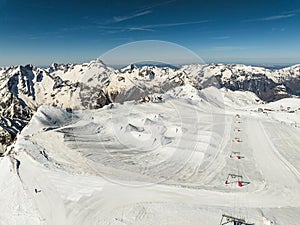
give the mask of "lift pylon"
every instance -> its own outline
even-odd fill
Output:
[[[228,174],[227,178],[225,182],[225,184],[236,183],[237,181],[237,183],[241,182],[243,178],[242,175],[232,174]]]
[[[248,223],[244,220],[246,219],[235,218],[237,217],[230,216],[223,214],[222,217],[220,224],[221,225],[256,225],[253,223]]]
[[[237,138],[232,139],[232,143],[233,142],[241,143],[242,141],[242,140],[236,137]]]
[[[235,157],[240,160],[241,159],[245,157],[241,156],[240,152],[232,151],[230,155],[230,159],[231,158]]]
[[[227,185],[231,183],[238,183],[236,184],[240,187],[242,187],[246,185],[250,184],[250,182],[243,181],[243,177],[242,175],[232,174],[228,174],[227,178],[225,182],[225,185]]]

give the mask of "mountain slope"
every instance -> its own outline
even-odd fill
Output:
[[[16,142],[0,161],[0,179],[8,182],[0,182],[0,188],[6,194],[0,195],[1,221],[7,225],[18,224],[22,221],[32,224],[62,224],[66,225],[103,224],[199,224],[208,225],[220,223],[220,218],[223,213],[243,218],[248,222],[263,225],[285,225],[296,224],[299,220],[300,183],[299,130],[287,123],[281,123],[286,120],[278,121],[269,114],[254,111],[259,107],[266,107],[275,110],[273,114],[282,113],[286,116],[293,114],[299,119],[299,113],[286,111],[287,107],[296,111],[300,99],[287,99],[263,105],[252,92],[232,91],[210,87],[200,91],[188,84],[168,90],[165,94],[148,94],[146,102],[127,101],[123,104],[114,103],[97,110],[76,110],[72,111],[50,106],[41,106],[33,116],[27,127],[19,135]],[[229,173],[242,175],[242,186],[234,179],[226,182]],[[233,152],[241,154],[232,156]]]
[[[72,109],[97,109],[113,102],[122,103],[129,100],[140,100],[154,94],[162,94],[174,88],[184,85],[190,85],[199,90],[209,87],[224,88],[234,91],[249,91],[254,93],[261,99],[265,101],[272,101],[287,97],[299,96],[300,84],[300,66],[298,65],[278,70],[269,70],[264,68],[241,65],[225,65],[221,64],[199,65],[186,65],[179,69],[165,68],[153,66],[145,66],[139,67],[130,65],[118,71],[106,66],[101,60],[94,60],[88,63],[80,64],[54,64],[48,68],[38,68],[31,65],[5,68],[0,68],[0,93],[1,97],[0,112],[1,117],[0,124],[1,140],[0,151],[10,144],[17,134],[30,119],[40,105],[49,105]]]

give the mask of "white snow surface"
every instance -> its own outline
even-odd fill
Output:
[[[248,223],[263,225],[271,224],[292,225],[300,224],[300,128],[290,124],[292,114],[295,121],[299,121],[299,99],[286,99],[268,104],[262,104],[252,92],[234,92],[223,89],[209,88],[199,91],[188,85],[167,92],[160,103],[147,102],[143,103],[133,101],[122,104],[112,104],[98,110],[89,110],[69,112],[55,107],[41,106],[28,125],[18,137],[16,142],[0,161],[0,224],[10,225],[15,224],[83,225],[98,224],[134,224],[138,225],[167,224],[199,224],[206,225],[219,224],[222,214],[226,214],[245,219]],[[225,184],[228,174],[242,175],[243,186],[239,187],[235,179],[229,179],[229,184]],[[259,107],[273,109],[267,113],[257,112]],[[230,156],[233,152],[239,152],[241,159]]]

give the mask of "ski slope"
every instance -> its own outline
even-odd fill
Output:
[[[300,220],[300,132],[299,128],[283,122],[291,113],[281,114],[280,121],[269,114],[260,113],[250,110],[249,101],[241,102],[239,106],[229,107],[230,102],[239,102],[234,100],[241,97],[238,93],[231,92],[224,94],[222,90],[212,89],[199,92],[184,86],[184,90],[166,95],[165,101],[158,103],[143,103],[129,102],[107,106],[100,110],[67,112],[58,108],[44,106],[39,108],[29,124],[18,137],[17,141],[5,157],[0,158],[0,189],[3,194],[0,195],[0,224],[60,224],[64,225],[103,224],[201,224],[206,225],[219,224],[223,213],[244,219],[249,223],[265,225],[274,224],[297,225]],[[242,176],[241,180],[229,177],[228,184],[224,184],[229,174]],[[238,181],[242,181],[242,187],[238,186]],[[254,104],[252,108],[261,107]],[[299,118],[299,114],[295,113],[295,117]],[[221,98],[225,104],[221,105]]]

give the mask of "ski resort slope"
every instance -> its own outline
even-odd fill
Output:
[[[221,216],[225,214],[244,219],[249,223],[264,225],[276,224],[285,225],[297,225],[300,220],[300,142],[299,138],[300,130],[288,122],[290,113],[280,113],[280,121],[270,114],[256,112],[252,109],[263,106],[253,103],[252,108],[248,105],[250,100],[240,102],[240,106],[229,107],[230,102],[238,102],[234,98],[241,98],[241,94],[222,90],[211,89],[200,92],[190,87],[183,87],[165,95],[161,103],[145,103],[129,102],[107,106],[100,110],[67,112],[58,108],[44,106],[39,108],[29,124],[18,137],[17,141],[5,157],[0,158],[0,203],[0,224],[59,224],[63,225],[104,224],[200,224],[205,225],[220,224]],[[252,98],[252,94],[243,93],[243,99]],[[299,113],[294,113],[294,117],[299,117]]]

